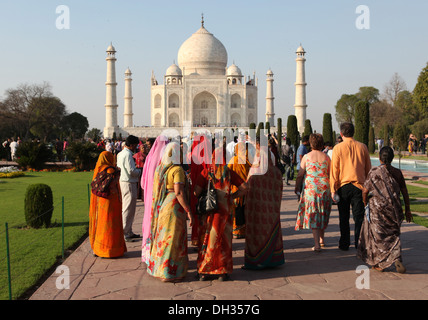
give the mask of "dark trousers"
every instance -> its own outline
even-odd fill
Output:
[[[362,224],[364,220],[364,205],[362,199],[362,190],[356,187],[351,183],[343,186],[337,190],[337,194],[339,195],[340,199],[338,203],[339,218],[340,228],[340,233],[339,248],[346,250],[350,247],[350,225],[349,221],[350,217],[350,209],[352,206],[352,211],[355,228],[354,231],[355,242],[355,246],[357,249]]]

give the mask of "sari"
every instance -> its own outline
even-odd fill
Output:
[[[192,145],[190,167],[190,178],[191,182],[190,191],[190,205],[192,213],[196,212],[197,198],[194,194],[196,183],[202,171],[208,168],[211,157],[208,152],[209,148],[208,139],[206,135],[200,135],[195,138]],[[195,214],[192,227],[191,240],[193,246],[199,246],[200,230],[200,218]]]
[[[168,139],[163,136],[159,136],[154,143],[150,151],[145,160],[141,181],[141,186],[144,192],[144,214],[142,228],[142,261],[147,263],[150,255],[151,241],[151,233],[152,211],[153,189],[153,184],[155,171],[160,162],[162,155],[164,149],[168,143]]]
[[[244,142],[239,142],[235,147],[235,154],[229,163],[228,167],[239,175],[243,181],[247,181],[248,174],[251,167],[251,162],[250,164],[247,144]],[[241,197],[234,200],[234,206],[232,207],[233,227],[233,237],[238,239],[245,238],[245,197]],[[232,193],[236,192],[238,188],[236,186],[232,186]]]
[[[115,258],[123,256],[127,250],[124,238],[122,218],[122,205],[119,184],[117,180],[110,185],[110,194],[107,199],[91,194],[89,216],[89,236],[91,247],[95,255],[105,258]],[[112,152],[103,151],[99,157],[94,172],[93,180],[98,173],[110,166],[115,167],[116,163],[115,157]]]
[[[200,222],[200,244],[197,262],[198,273],[201,275],[223,275],[232,273],[233,269],[232,252],[232,219],[231,212],[232,208],[231,193],[231,186],[234,185],[238,187],[244,182],[239,176],[226,165],[224,150],[220,147],[214,152],[211,166],[203,170],[195,184],[206,190],[210,178],[217,193],[217,199],[218,209],[214,212],[201,217]],[[216,164],[216,156],[223,151],[223,164]]]
[[[151,247],[147,272],[152,276],[160,279],[164,281],[177,281],[184,278],[188,269],[187,230],[187,225],[186,223],[187,215],[176,197],[174,190],[169,190],[167,186],[169,180],[174,179],[174,183],[185,183],[185,173],[181,166],[172,164],[166,165],[161,163],[155,171],[153,191],[152,215],[151,232],[152,236]],[[175,176],[181,178],[172,178],[175,170]]]
[[[266,170],[261,170],[256,163],[261,161],[256,159],[255,164],[250,170],[247,182],[248,186],[247,200],[245,209],[246,227],[245,260],[244,269],[260,269],[278,266],[284,264],[283,242],[280,218],[280,209],[281,205],[283,184],[281,171],[275,166],[271,160],[270,152],[261,152],[265,160],[263,165]]]
[[[375,266],[385,270],[397,261],[401,261],[401,252],[400,229],[404,216],[400,198],[400,191],[405,185],[405,181],[400,170],[383,165],[381,166],[372,168],[363,187],[373,194],[369,202],[370,211],[369,216],[366,215],[361,229],[360,238],[357,250],[357,256],[370,266]]]

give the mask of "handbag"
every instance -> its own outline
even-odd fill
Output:
[[[115,180],[119,170],[113,167],[107,167],[106,169],[98,173],[95,178],[91,183],[91,187],[92,191],[93,194],[99,197],[106,198],[108,198],[110,194],[110,187],[111,183]],[[116,171],[113,173],[108,173],[108,169],[109,169],[112,168]]]
[[[207,190],[203,191],[199,197],[198,200],[197,204],[196,213],[201,216],[204,215],[208,214],[217,210],[218,209],[217,196],[216,190],[213,186],[211,180],[212,179],[208,179],[208,185]]]

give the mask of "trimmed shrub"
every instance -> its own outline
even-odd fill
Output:
[[[45,184],[34,184],[27,187],[25,198],[25,207],[24,205],[26,223],[30,227],[35,229],[39,229],[43,227],[49,227],[51,223],[51,220],[54,208],[53,207],[53,197],[51,188]]]
[[[93,170],[95,166],[98,159],[99,155],[103,150],[99,150],[96,144],[88,142],[84,143],[80,142],[72,142],[66,150],[67,157],[77,169],[81,171],[86,170]]]
[[[46,162],[52,161],[53,157],[52,151],[45,143],[26,141],[21,143],[17,149],[16,156],[16,161],[20,167],[27,170],[30,169],[40,170],[44,168]]]

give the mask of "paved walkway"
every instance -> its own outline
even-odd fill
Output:
[[[147,275],[145,264],[141,262],[141,242],[127,243],[128,251],[125,256],[119,259],[103,259],[93,257],[88,239],[62,264],[70,269],[70,289],[57,289],[56,284],[62,274],[54,274],[32,295],[31,300],[84,300],[88,299],[101,300],[243,300],[247,301],[268,300],[305,300],[330,299],[341,300],[370,299],[383,300],[398,299],[409,300],[428,299],[428,229],[415,224],[403,223],[402,234],[403,259],[408,271],[404,274],[397,274],[393,266],[389,271],[382,273],[370,270],[357,273],[357,268],[363,263],[356,256],[356,249],[351,247],[346,253],[337,248],[339,233],[337,207],[333,210],[330,224],[326,232],[326,248],[320,253],[311,252],[313,241],[311,231],[294,231],[297,201],[293,192],[295,186],[285,186],[281,210],[282,229],[286,262],[283,266],[273,269],[261,271],[246,271],[241,269],[244,259],[245,239],[233,241],[234,270],[230,281],[221,282],[217,280],[201,282],[196,279],[196,254],[193,247],[189,247],[189,273],[182,283],[164,283]],[[140,232],[144,209],[143,203],[139,201],[133,232]],[[369,286],[369,289],[358,289],[357,285]],[[361,277],[366,277],[366,282],[362,282]]]

